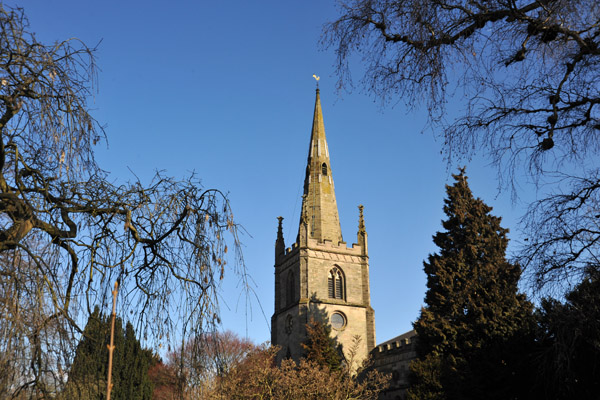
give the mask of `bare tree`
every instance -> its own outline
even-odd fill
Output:
[[[269,400],[280,399],[300,400],[311,399],[352,400],[352,399],[371,400],[379,399],[379,394],[388,387],[390,377],[379,373],[375,370],[365,371],[364,365],[355,370],[353,365],[360,340],[356,339],[350,352],[351,358],[346,366],[340,370],[332,371],[325,365],[320,365],[315,361],[303,358],[297,363],[291,359],[284,359],[278,367],[276,361],[277,352],[281,349],[275,347],[258,347],[249,352],[243,361],[239,363],[220,379],[219,390],[212,396],[204,397],[208,399],[226,399],[230,400],[261,399]]]
[[[118,280],[121,288],[119,302],[122,314],[129,311],[143,337],[162,343],[171,341],[173,331],[196,334],[209,330],[219,321],[218,290],[227,266],[228,243],[235,252],[231,269],[244,281],[245,274],[239,246],[237,229],[227,197],[218,190],[203,188],[195,177],[180,181],[158,174],[147,187],[139,181],[120,185],[110,182],[94,160],[93,146],[104,138],[104,131],[91,115],[88,103],[96,76],[93,50],[74,38],[49,45],[41,44],[28,29],[28,22],[22,10],[0,5],[0,232],[0,254],[2,258],[0,273],[0,331],[6,340],[2,345],[23,356],[11,362],[23,369],[3,388],[13,394],[31,387],[48,396],[54,389],[45,383],[51,371],[55,375],[54,386],[65,382],[58,371],[68,362],[75,338],[81,331],[78,322],[98,304],[106,306],[114,282]],[[51,345],[43,342],[52,336],[61,338]]]
[[[34,265],[28,256],[14,251],[5,251],[0,256],[0,371],[0,398],[16,397],[25,398],[54,392],[55,387],[54,382],[61,382],[65,377],[65,370],[71,355],[70,337],[72,333],[68,324],[60,317],[47,321],[48,316],[54,312],[50,299],[44,292],[44,276]],[[36,380],[33,390],[27,390],[27,386]],[[35,242],[28,245],[35,249]],[[40,248],[36,248],[39,253],[44,251]]]
[[[256,346],[249,339],[241,338],[232,331],[218,332],[210,332],[190,338],[183,343],[181,347],[169,354],[168,359],[168,366],[178,372],[179,382],[182,387],[180,388],[185,398],[193,399],[215,397],[219,391],[219,379],[241,363],[247,355],[255,350]]]
[[[523,219],[525,229],[530,235],[519,257],[521,264],[535,267],[534,274],[536,288],[562,282],[561,288],[574,287],[584,278],[589,265],[598,265],[600,260],[600,169],[588,171],[588,176],[582,177],[572,176],[564,174],[560,175],[569,187],[566,191],[553,193],[542,199],[531,204],[527,213]]]
[[[588,263],[597,262],[600,219],[577,219],[586,226],[567,226],[568,234],[554,228],[565,223],[564,214],[600,214],[597,158],[600,148],[600,3],[594,0],[494,0],[490,1],[442,0],[352,0],[341,4],[341,18],[325,26],[324,45],[335,46],[338,58],[337,69],[341,86],[352,84],[349,62],[353,53],[361,54],[367,69],[362,83],[376,95],[388,100],[398,97],[406,100],[411,107],[425,101],[433,127],[440,127],[448,157],[470,157],[474,152],[485,151],[497,165],[502,184],[517,188],[515,178],[526,171],[539,183],[553,182],[550,197],[534,205],[525,218],[529,241],[520,260],[534,275],[538,289],[548,282],[559,282],[564,274],[578,276]],[[465,101],[465,113],[454,119],[446,117],[447,101]],[[555,251],[570,253],[548,265]],[[574,198],[569,204],[556,201],[560,198]]]

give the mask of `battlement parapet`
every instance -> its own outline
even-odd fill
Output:
[[[276,261],[276,264],[281,266],[285,264],[290,258],[291,257],[299,251],[299,247],[297,243],[293,243],[291,247],[286,248],[284,253],[282,253]]]
[[[286,248],[285,253],[284,255],[286,256],[292,253],[296,250],[297,250],[299,246],[297,242],[293,243],[291,247]]]
[[[362,252],[362,248],[359,244],[353,243],[352,247],[348,247],[346,242],[340,242],[336,244],[329,240],[325,240],[321,242],[315,239],[310,239],[309,237],[307,245],[308,246],[300,248],[299,243],[293,243],[291,247],[286,248],[284,252],[277,261],[277,265],[284,265],[288,259],[294,255],[300,250],[306,251],[310,257],[320,258],[335,261],[358,263],[362,262],[364,260],[364,256]]]
[[[309,239],[307,248],[319,251],[329,251],[342,253],[352,255],[361,255],[362,250],[362,246],[353,243],[351,247],[347,247],[347,242],[340,242],[336,244],[329,240],[325,240],[321,242],[315,239]]]
[[[412,347],[413,343],[413,342],[412,338],[405,338],[400,340],[392,342],[377,346],[377,348],[380,353],[393,350],[396,349],[400,349],[410,347]]]
[[[333,251],[333,252],[360,256],[358,255],[362,255],[362,246],[358,244],[354,243],[349,247],[347,246],[347,242],[340,242],[336,244],[329,240],[324,240],[322,243],[315,239],[308,239],[308,248],[319,251]],[[285,249],[285,256],[289,255],[299,248],[299,244],[295,242],[292,246]]]
[[[387,357],[385,353],[394,354],[400,354],[408,352],[415,351],[416,343],[418,339],[414,331],[410,331],[406,333],[395,338],[391,340],[381,344],[375,347],[372,351],[373,356],[377,358],[380,357]]]

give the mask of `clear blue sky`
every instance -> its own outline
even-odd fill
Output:
[[[351,93],[337,93],[333,50],[321,50],[318,44],[323,24],[335,18],[337,11],[333,1],[147,1],[29,0],[21,3],[39,40],[48,42],[77,36],[91,47],[99,43],[96,54],[99,70],[94,116],[105,126],[109,144],[97,146],[99,166],[111,172],[111,179],[122,181],[135,179],[130,170],[147,183],[157,169],[182,179],[195,171],[206,187],[228,191],[236,219],[249,234],[243,236],[245,262],[253,279],[256,296],[249,304],[241,296],[231,273],[222,290],[223,326],[257,342],[269,341],[274,292],[273,271],[277,216],[283,216],[286,244],[291,244],[296,237],[315,93],[313,74],[320,75],[321,98],[343,234],[349,244],[356,241],[358,204],[364,204],[369,243],[372,304],[375,310],[378,344],[410,329],[422,304],[426,284],[421,262],[436,249],[430,238],[441,227],[444,186],[458,165],[448,166],[441,154],[441,145],[429,131],[421,135],[425,120],[423,108],[409,113],[402,103],[386,108],[359,89]],[[503,220],[513,239],[518,235],[516,223],[522,210],[511,202],[509,193],[498,193],[495,169],[482,158],[465,163],[474,194],[484,199]],[[356,63],[357,81],[361,71]]]

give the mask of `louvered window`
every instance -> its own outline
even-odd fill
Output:
[[[342,282],[340,278],[338,278],[340,277],[336,278],[335,287],[335,298],[341,299],[343,298],[342,287]]]
[[[328,292],[329,298],[341,299],[344,300],[345,296],[344,279],[342,271],[338,267],[334,267],[329,273],[328,280]]]

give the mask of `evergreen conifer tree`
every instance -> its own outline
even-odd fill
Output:
[[[89,317],[81,339],[77,347],[75,356],[69,374],[69,379],[62,397],[66,399],[73,398],[89,400],[106,398],[106,385],[108,361],[108,352],[107,345],[110,340],[110,317],[102,314],[97,306],[94,311]],[[120,400],[138,400],[151,399],[153,387],[147,371],[155,359],[151,351],[142,348],[135,335],[133,327],[129,322],[123,330],[121,318],[116,318],[115,322],[112,378],[113,388],[111,392],[111,399]]]
[[[106,324],[106,319],[101,313],[97,306],[89,317],[83,332],[82,337],[77,347],[74,359],[69,372],[68,382],[62,397],[66,399],[69,398],[90,399],[100,399],[105,397],[106,393],[106,384],[108,360],[108,353],[106,345],[110,326]],[[121,331],[120,319],[115,320],[115,332]]]
[[[123,344],[119,353],[119,361],[116,369],[113,374],[117,380],[111,398],[118,399],[137,400],[152,399],[153,386],[148,375],[148,371],[154,360],[151,350],[143,349],[137,339],[132,325],[128,322],[126,325],[125,330],[121,330],[120,334]]]
[[[505,257],[508,230],[500,226],[501,219],[490,214],[492,209],[480,199],[473,197],[463,169],[459,175],[453,175],[455,184],[446,187],[447,195],[443,209],[448,218],[442,222],[444,230],[435,234],[433,239],[440,251],[430,255],[424,265],[427,281],[426,304],[414,326],[418,336],[417,348],[418,358],[411,365],[411,386],[408,392],[411,399],[512,399],[520,389],[520,346],[524,344],[532,322],[532,306],[518,290],[517,286],[521,273],[519,265],[509,263]]]
[[[341,355],[342,354],[340,346],[335,339],[330,336],[331,328],[328,324],[316,320],[312,318],[306,326],[307,336],[306,342],[301,344],[305,352],[305,358],[310,361],[314,362],[321,367],[326,367],[333,371],[337,371],[341,369],[343,359]]]

